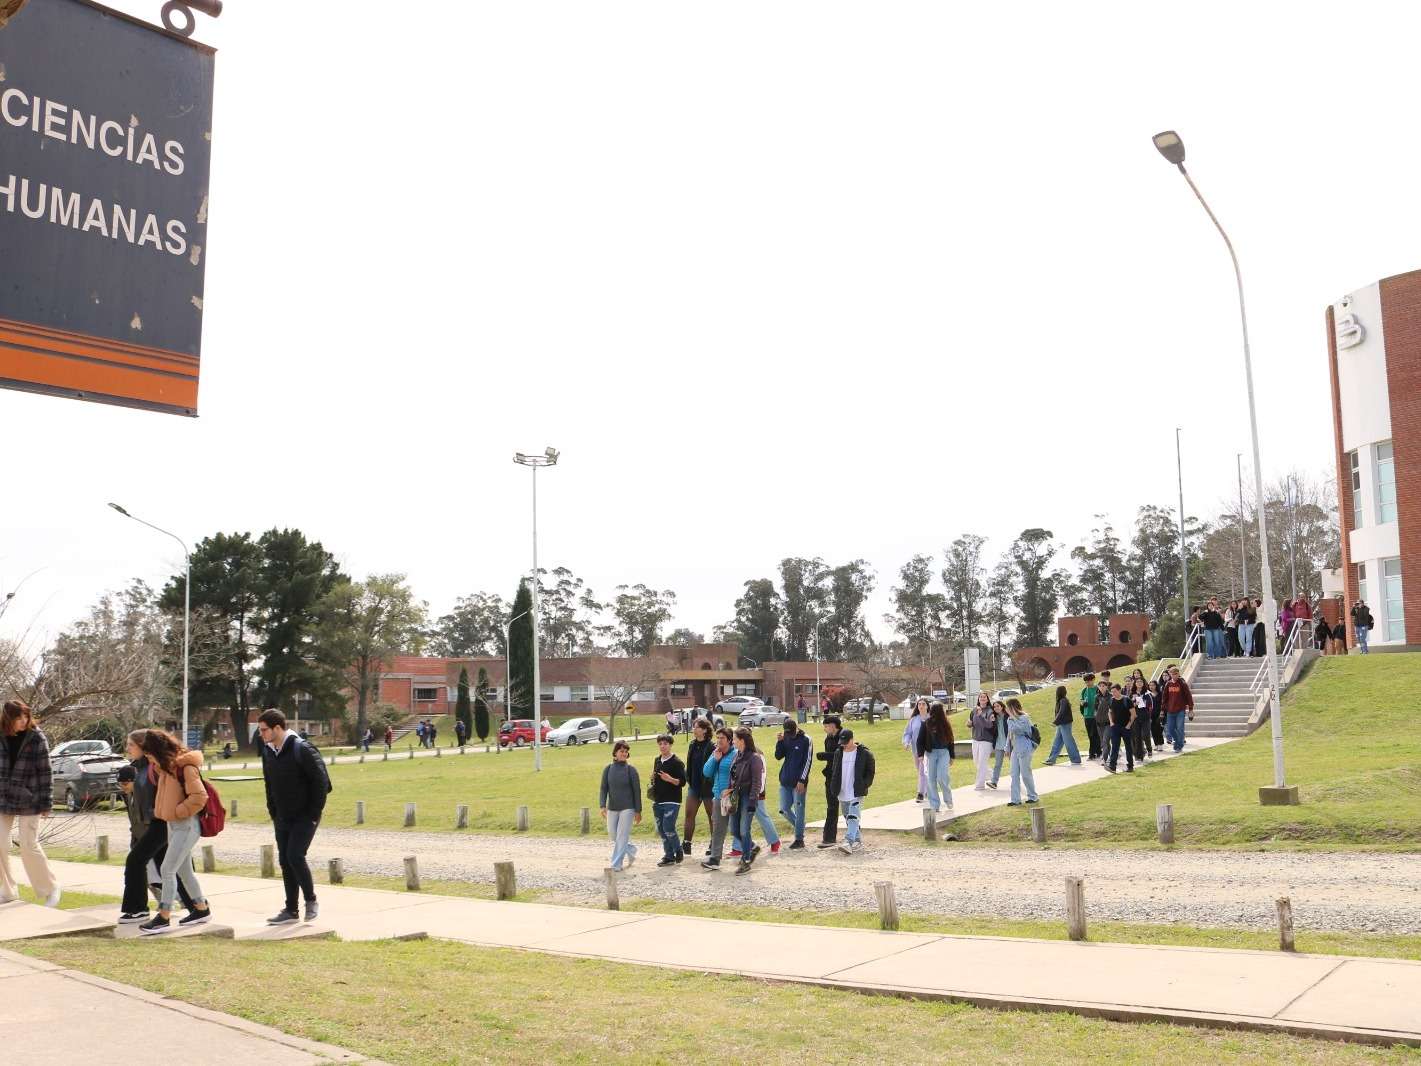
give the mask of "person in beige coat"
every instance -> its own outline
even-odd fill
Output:
[[[167,850],[159,870],[161,885],[158,915],[138,927],[139,935],[161,934],[173,929],[171,918],[177,883],[180,878],[194,904],[189,914],[178,922],[179,927],[207,923],[212,914],[192,867],[191,854],[201,836],[198,815],[207,804],[208,795],[200,774],[203,761],[202,752],[187,749],[167,734],[157,730],[148,730],[140,749],[157,772],[157,788],[154,804],[154,817],[167,823],[168,839]]]

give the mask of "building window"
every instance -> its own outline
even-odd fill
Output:
[[[757,687],[756,683],[751,682],[749,683],[736,683],[734,686],[734,695],[755,696]]]
[[[1360,455],[1356,449],[1348,453],[1352,499],[1352,529],[1361,528],[1362,524],[1361,483],[1361,468]]]
[[[553,688],[547,687],[542,687],[540,690],[540,698],[541,702],[551,702],[555,700],[555,692]]]
[[[1377,445],[1375,449],[1375,461],[1378,507],[1378,521],[1383,524],[1397,521],[1395,473],[1392,442],[1388,441]]]
[[[1366,567],[1365,563],[1355,563],[1358,591],[1358,599],[1364,602],[1369,601]]]
[[[575,685],[570,687],[570,697],[573,702],[585,702],[590,701],[591,697],[590,685]]]
[[[798,683],[793,687],[796,695],[801,695],[814,696],[818,695],[818,685],[815,683]]]
[[[1128,630],[1122,630],[1119,635],[1119,643],[1124,644],[1130,644],[1130,634]]]
[[[689,685],[685,682],[679,682],[670,684],[670,695],[683,697],[689,695]]]
[[[656,694],[654,690],[644,690],[634,694],[632,698],[634,701],[646,703],[647,702],[652,702],[656,700]]]
[[[415,702],[437,702],[439,699],[439,687],[415,687],[413,693]]]
[[[1404,643],[1406,638],[1404,612],[1401,563],[1399,558],[1382,560],[1382,581],[1383,607],[1385,616],[1384,627],[1384,639],[1389,642]]]

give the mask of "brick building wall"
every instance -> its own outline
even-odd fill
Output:
[[[1404,618],[1408,643],[1421,643],[1421,270],[1384,279],[1380,282],[1396,482]]]

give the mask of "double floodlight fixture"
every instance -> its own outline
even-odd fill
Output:
[[[551,467],[557,464],[560,454],[558,450],[552,447],[547,447],[542,455],[529,455],[522,453],[515,453],[514,462],[520,465],[532,467]]]

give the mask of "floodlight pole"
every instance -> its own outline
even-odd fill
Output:
[[[537,556],[537,497],[536,476],[538,468],[556,466],[560,452],[549,446],[542,455],[525,455],[517,452],[514,457],[515,464],[531,467],[532,472],[532,530],[533,552],[532,623],[533,690],[534,712],[534,769],[539,772],[542,766],[541,749],[541,727],[542,723],[539,651],[539,576]]]

